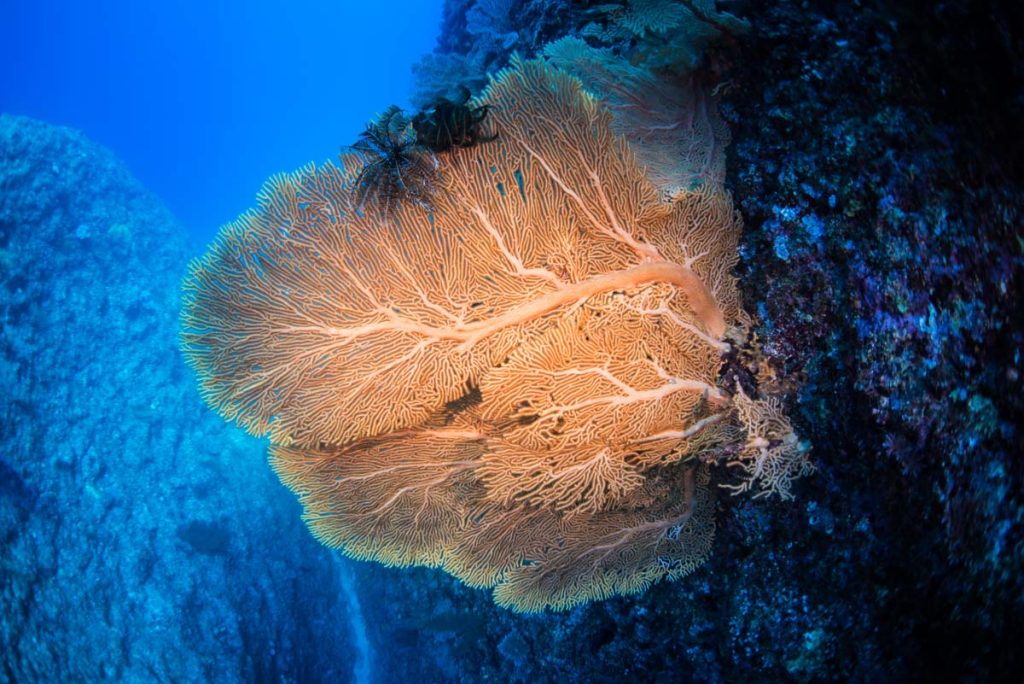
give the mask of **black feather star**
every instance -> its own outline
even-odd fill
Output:
[[[356,198],[358,207],[362,209],[372,200],[386,213],[391,213],[404,201],[430,210],[432,190],[437,177],[438,161],[431,150],[417,143],[408,119],[399,107],[392,105],[367,126],[356,143],[350,146],[349,150],[359,155],[363,163],[356,179]]]
[[[484,134],[484,121],[492,105],[471,107],[469,90],[462,88],[462,96],[456,101],[441,97],[410,120],[398,106],[392,105],[367,126],[359,136],[359,140],[347,149],[358,155],[362,162],[356,181],[356,204],[362,211],[371,200],[386,213],[391,214],[402,203],[410,203],[428,210],[432,209],[432,192],[438,180],[439,166],[437,155],[495,140],[498,133]]]
[[[488,105],[474,107],[470,106],[470,91],[464,87],[460,87],[461,96],[454,101],[444,97],[437,98],[427,109],[417,114],[412,121],[412,125],[416,132],[416,142],[436,152],[444,152],[456,147],[470,147],[480,143],[492,141],[497,138],[497,132],[487,136],[483,131],[484,120],[492,107]]]

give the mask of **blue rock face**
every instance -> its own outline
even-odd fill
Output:
[[[206,411],[177,349],[178,287],[190,253],[171,215],[108,153],[73,131],[4,115],[0,119],[0,393],[0,649],[0,681],[346,681],[360,657],[353,644],[349,604],[341,587],[346,567],[305,533],[298,506],[267,468],[262,446]]]

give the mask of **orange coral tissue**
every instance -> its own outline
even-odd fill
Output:
[[[713,183],[663,202],[626,144],[610,131],[610,115],[571,77],[539,62],[518,62],[492,82],[479,104],[491,104],[490,123],[499,133],[497,140],[442,156],[431,211],[413,203],[388,211],[358,204],[353,186],[361,162],[355,157],[273,178],[259,195],[259,207],[225,228],[206,256],[194,263],[186,281],[182,344],[209,404],[256,435],[269,435],[273,468],[301,499],[310,529],[324,544],[391,565],[436,565],[476,587],[494,587],[496,602],[523,611],[560,609],[613,595],[640,591],[658,579],[686,574],[708,555],[713,533],[708,475],[694,457],[718,448],[734,428],[729,398],[716,386],[726,331],[740,315],[733,277],[738,224],[728,195]]]

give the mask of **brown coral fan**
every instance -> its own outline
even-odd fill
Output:
[[[193,265],[185,286],[183,346],[210,404],[257,435],[270,435],[272,463],[284,482],[298,493],[315,536],[355,556],[391,564],[440,566],[474,586],[495,587],[496,601],[519,610],[565,608],[593,599],[641,590],[657,579],[685,574],[707,555],[713,530],[706,471],[690,457],[710,452],[735,431],[729,399],[716,385],[725,329],[740,315],[731,270],[736,255],[737,223],[728,195],[711,184],[665,205],[626,145],[610,131],[610,116],[573,78],[539,62],[518,62],[490,85],[478,106],[492,105],[498,140],[443,155],[430,212],[411,203],[389,212],[358,204],[353,186],[361,168],[356,158],[271,179],[260,195],[260,206],[225,228],[207,255]]]

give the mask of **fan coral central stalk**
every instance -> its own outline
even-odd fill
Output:
[[[323,542],[354,556],[396,565],[440,566],[473,586],[494,587],[497,602],[523,611],[569,607],[586,601],[641,590],[659,578],[681,576],[704,560],[714,534],[707,471],[694,457],[712,457],[742,436],[730,398],[717,387],[726,331],[741,315],[733,277],[738,224],[728,195],[713,183],[663,201],[626,144],[610,131],[610,114],[571,77],[540,62],[518,62],[498,76],[475,106],[488,108],[499,137],[488,143],[441,154],[429,208],[415,202],[385,207],[362,201],[357,181],[365,160],[350,153],[334,164],[273,178],[259,195],[260,206],[224,229],[207,255],[193,264],[185,286],[182,344],[209,404],[256,435],[270,435],[273,468],[300,497],[311,530]]]
[[[695,313],[714,336],[721,337],[724,333],[725,324],[721,313],[709,292],[693,271],[682,265],[662,261],[649,262],[620,271],[595,276],[583,281],[566,285],[559,285],[556,289],[491,319],[465,324],[455,324],[445,327],[435,327],[395,316],[389,321],[353,327],[289,327],[290,332],[302,331],[309,332],[317,331],[346,340],[388,330],[414,333],[425,338],[458,340],[463,343],[460,349],[464,351],[477,342],[504,328],[523,324],[569,304],[576,303],[598,294],[635,287],[649,283],[660,282],[674,285],[685,292]]]

